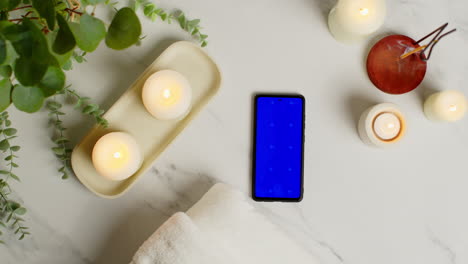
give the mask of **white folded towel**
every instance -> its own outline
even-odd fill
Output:
[[[186,214],[178,213],[173,216],[156,231],[140,248],[135,255],[131,264],[233,264],[237,263],[248,264],[282,264],[286,263],[303,264],[315,264],[319,262],[310,254],[285,235],[282,231],[269,221],[252,206],[245,195],[224,184],[215,184]]]

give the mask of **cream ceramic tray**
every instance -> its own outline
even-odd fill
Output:
[[[103,116],[109,121],[109,128],[104,128],[96,125],[73,150],[71,161],[74,172],[80,181],[90,190],[99,196],[106,198],[115,198],[125,193],[151,166],[153,162],[199,112],[203,107],[218,90],[221,82],[221,76],[217,66],[207,54],[199,47],[189,42],[182,41],[175,43],[169,47],[154,61],[122,96]],[[184,119],[175,121],[160,121],[151,116],[144,107],[141,97],[142,86],[147,78],[153,73],[164,69],[171,69],[179,72],[187,78],[191,85],[193,94],[191,111]],[[133,176],[123,181],[111,181],[99,175],[93,166],[91,156],[93,147],[99,138],[105,134],[114,131],[120,131],[129,133],[134,136],[141,149],[144,159],[142,166]]]

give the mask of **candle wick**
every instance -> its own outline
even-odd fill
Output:
[[[457,111],[457,106],[455,105],[450,105],[449,110],[453,112],[456,111]]]
[[[164,89],[163,93],[163,97],[167,99],[168,98],[171,96],[171,91],[168,89]]]
[[[360,14],[364,16],[367,15],[368,15],[369,11],[369,9],[367,8],[360,8],[359,13],[360,11]]]

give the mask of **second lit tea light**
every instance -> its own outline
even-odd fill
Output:
[[[345,43],[352,43],[363,39],[374,32],[381,27],[384,22],[386,14],[386,6],[384,0],[339,0],[334,8],[330,11],[328,19],[329,28],[334,38],[339,41]]]
[[[431,95],[424,103],[424,112],[427,117],[432,120],[437,121],[454,122],[459,120],[463,118],[466,113],[467,109],[467,100],[463,93],[453,90],[449,90],[447,91],[439,92]]]
[[[358,131],[361,138],[367,144],[380,147],[384,147],[397,142],[403,137],[406,131],[406,121],[402,113],[395,104],[383,103],[374,106],[366,110],[361,116],[358,126]]]
[[[142,99],[145,107],[149,113],[159,120],[164,120],[179,119],[184,117],[189,112],[192,99],[192,91],[191,86],[187,79],[180,73],[172,70],[162,70],[151,75],[146,81],[143,87],[142,94]]]
[[[101,176],[114,181],[121,181],[133,175],[141,166],[143,159],[139,146],[132,136],[123,132],[113,132],[105,135],[100,138],[95,145],[92,152],[92,161],[96,170]]]

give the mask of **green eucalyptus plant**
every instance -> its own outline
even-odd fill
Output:
[[[4,162],[0,168],[0,235],[2,234],[1,227],[10,228],[22,239],[29,233],[20,216],[26,213],[26,209],[17,201],[12,198],[13,194],[10,183],[11,179],[19,181],[19,177],[13,171],[19,166],[16,162],[16,153],[21,148],[11,143],[17,132],[12,126],[6,111],[11,105],[21,111],[34,114],[45,106],[48,111],[53,130],[52,140],[55,144],[52,151],[62,164],[58,170],[61,174],[62,179],[68,178],[71,172],[70,159],[71,150],[70,141],[66,135],[66,129],[63,125],[64,112],[58,98],[63,96],[75,100],[75,109],[94,118],[99,125],[107,126],[107,120],[103,117],[104,111],[88,97],[81,96],[77,91],[66,85],[66,71],[72,69],[74,63],[84,63],[86,55],[95,51],[101,42],[111,49],[122,50],[139,43],[142,31],[141,24],[136,11],[142,9],[144,15],[153,21],[159,19],[170,23],[175,20],[181,27],[198,41],[202,47],[207,45],[207,35],[201,33],[200,19],[189,20],[181,10],[167,12],[148,0],[132,0],[130,6],[116,7],[120,3],[107,0],[0,0],[0,152],[5,153]],[[109,7],[116,11],[109,25],[95,15],[95,10],[98,5]]]

